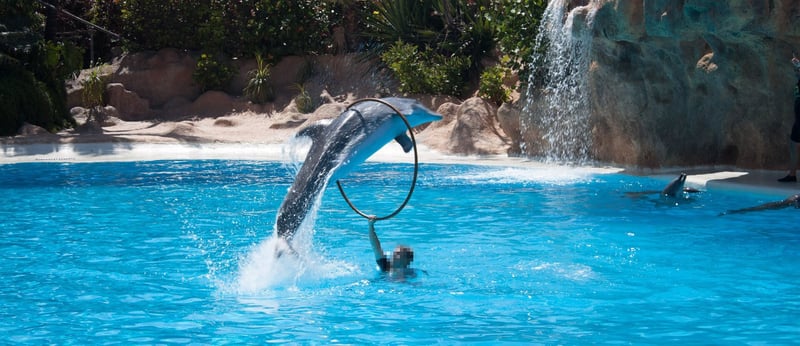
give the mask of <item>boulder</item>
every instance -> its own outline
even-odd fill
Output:
[[[505,154],[508,149],[508,140],[495,121],[495,110],[491,103],[477,97],[473,97],[461,103],[449,102],[442,103],[435,111],[443,116],[442,120],[434,122],[427,126],[424,131],[416,135],[417,140],[436,150],[453,154],[472,155],[492,155]]]
[[[106,86],[106,93],[107,105],[111,106],[117,110],[119,118],[123,120],[141,120],[150,116],[152,112],[150,108],[148,100],[142,98],[136,93],[125,88],[122,84],[116,83],[111,83]]]
[[[494,155],[507,153],[508,140],[495,121],[495,110],[492,104],[478,97],[473,97],[463,102],[458,108],[449,138],[449,152],[457,154],[474,155]]]
[[[117,68],[109,78],[111,83],[119,83],[124,84],[126,89],[133,91],[141,97],[148,100],[152,108],[159,108],[174,97],[182,97],[192,100],[198,97],[200,93],[199,87],[193,82],[192,75],[195,69],[196,61],[188,52],[172,49],[163,49],[156,52],[145,52],[126,55],[114,64]]]
[[[520,115],[519,102],[510,103],[505,101],[498,109],[496,118],[497,118],[499,126],[507,136],[510,143],[508,154],[511,156],[519,156],[521,153],[520,142],[521,144]]]
[[[208,116],[209,115],[223,115],[229,113],[233,110],[233,105],[234,101],[232,97],[226,93],[221,91],[207,91],[201,95],[193,102],[188,107],[188,113],[192,115]]]
[[[26,137],[35,136],[56,137],[56,135],[51,133],[42,127],[28,123],[24,123],[18,130],[18,135]]]

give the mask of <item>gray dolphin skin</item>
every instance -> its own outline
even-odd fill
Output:
[[[685,173],[681,173],[678,177],[674,179],[662,190],[661,195],[671,197],[676,197],[678,193],[683,192],[684,190],[684,186],[687,176]]]
[[[365,101],[354,105],[327,124],[321,123],[313,124],[297,133],[296,136],[308,136],[313,141],[308,153],[277,213],[276,234],[287,241],[291,240],[314,204],[322,195],[329,182],[345,175],[393,139],[403,146],[404,152],[409,152],[413,147],[412,141],[406,134],[408,128],[399,115],[389,107],[377,101]],[[439,120],[441,116],[431,111],[416,100],[403,98],[385,98],[381,100],[390,104],[403,114],[412,128],[420,125]]]
[[[757,206],[735,210],[731,210],[721,213],[720,216],[728,214],[738,214],[751,212],[758,211],[773,210],[777,210],[785,208],[792,207],[800,209],[800,194],[796,194],[791,196],[790,196],[781,201],[765,203]]]

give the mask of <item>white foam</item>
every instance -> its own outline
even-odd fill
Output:
[[[560,167],[536,168],[505,167],[491,170],[478,171],[461,175],[457,178],[469,181],[479,181],[482,183],[494,183],[499,184],[518,183],[533,182],[557,185],[573,184],[577,182],[586,181],[590,181],[594,172],[579,168]]]
[[[286,288],[295,288],[299,285],[350,275],[358,271],[358,267],[344,261],[327,259],[323,254],[318,252],[296,240],[293,243],[294,252],[287,246],[285,241],[277,237],[272,236],[257,244],[240,260],[239,269],[233,288],[238,294],[252,294],[279,287]]]

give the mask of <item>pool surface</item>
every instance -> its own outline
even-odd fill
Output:
[[[419,277],[401,282],[377,272],[367,235],[367,221],[351,211],[334,186],[327,190],[313,224],[298,235],[299,259],[288,256],[276,259],[271,251],[271,234],[278,207],[293,178],[294,168],[277,162],[208,160],[101,163],[25,163],[0,165],[0,191],[4,199],[0,215],[0,275],[0,327],[3,343],[46,344],[255,344],[271,342],[369,344],[440,344],[517,342],[527,344],[795,344],[800,336],[800,212],[794,208],[721,216],[722,212],[776,200],[776,196],[715,189],[669,201],[652,194],[632,198],[625,193],[661,189],[665,181],[619,174],[596,174],[581,169],[422,164],[416,190],[409,204],[397,217],[375,224],[385,249],[400,243],[413,246]],[[355,205],[374,214],[389,214],[408,192],[410,164],[366,163],[362,170],[342,182]]]

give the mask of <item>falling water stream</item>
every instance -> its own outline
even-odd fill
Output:
[[[592,46],[591,28],[596,9],[596,0],[590,1],[588,5],[569,9],[569,0],[550,0],[540,24],[539,34],[536,40],[532,65],[534,71],[544,71],[540,73],[532,73],[520,121],[521,129],[523,135],[521,147],[523,153],[551,162],[570,163],[584,163],[590,159],[591,137],[589,121],[591,113],[589,102],[589,90],[587,81],[590,62],[589,54]]]

